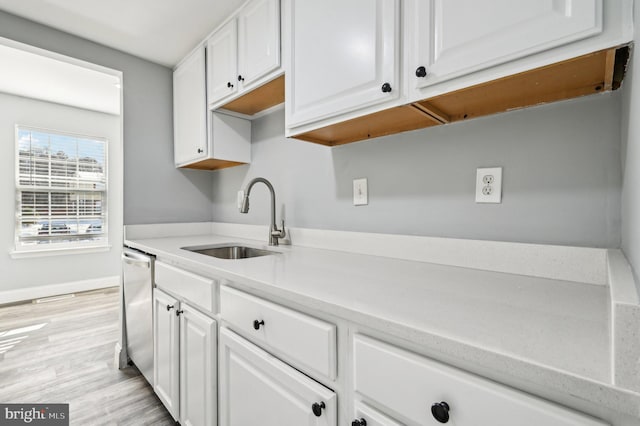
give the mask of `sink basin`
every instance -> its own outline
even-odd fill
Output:
[[[273,251],[244,246],[237,244],[228,244],[224,245],[203,246],[191,247],[183,247],[182,249],[205,255],[223,259],[243,259],[264,256],[276,254],[277,252]]]

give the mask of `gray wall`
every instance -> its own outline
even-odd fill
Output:
[[[622,136],[623,150],[622,160],[623,164],[622,210],[622,248],[633,267],[637,283],[640,289],[640,159],[640,55],[638,55],[637,49],[640,44],[640,37],[636,26],[635,42],[636,50],[633,54],[632,61],[622,88],[623,94]],[[640,5],[636,5],[634,15],[635,26],[640,25]]]
[[[0,272],[0,291],[110,277],[120,275],[120,252],[119,248],[122,244],[122,200],[119,194],[109,194],[108,202],[109,232],[109,244],[113,247],[106,252],[14,259],[10,258],[10,252],[14,250],[15,222],[15,124],[26,125],[87,135],[94,135],[104,137],[108,139],[108,170],[109,188],[122,188],[122,152],[120,148],[120,117],[41,101],[4,94],[0,93],[0,200]]]
[[[213,215],[215,221],[263,224],[268,223],[268,200],[266,188],[256,186],[252,192],[249,215],[240,215],[236,208],[236,192],[255,176],[262,176],[272,181],[276,189],[279,208],[283,203],[288,226],[328,229],[603,247],[620,247],[620,94],[611,93],[543,106],[331,148],[286,138],[283,134],[284,111],[277,112],[253,122],[252,164],[214,172]],[[474,203],[475,169],[484,166],[503,166],[503,204],[483,205]],[[369,206],[352,206],[352,178],[368,177]]]
[[[211,220],[211,176],[206,172],[176,170],[173,165],[172,131],[172,71],[167,68],[48,27],[0,11],[0,36],[118,70],[123,71],[124,105],[124,224],[202,221]]]

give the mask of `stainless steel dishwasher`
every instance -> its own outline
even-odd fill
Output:
[[[123,275],[124,314],[125,320],[126,344],[128,356],[144,376],[149,383],[153,386],[153,303],[152,296],[154,273],[154,263],[155,257],[139,251],[125,247],[122,254]]]

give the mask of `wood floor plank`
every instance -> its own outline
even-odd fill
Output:
[[[0,402],[11,403],[46,403],[61,402],[70,404],[70,425],[171,425],[175,423],[144,378],[135,367],[119,370],[114,366],[114,349],[119,335],[118,324],[119,294],[117,287],[78,294],[74,297],[42,303],[32,303],[0,306]]]

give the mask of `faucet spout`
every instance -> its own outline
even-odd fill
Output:
[[[250,181],[245,190],[244,195],[240,209],[240,213],[248,213],[249,209],[249,198],[252,188],[256,183],[260,182],[266,185],[270,192],[271,198],[271,215],[269,237],[269,245],[276,246],[279,244],[279,239],[285,237],[286,233],[284,226],[284,220],[282,220],[282,230],[277,228],[275,216],[275,192],[271,183],[266,178],[258,177]]]

